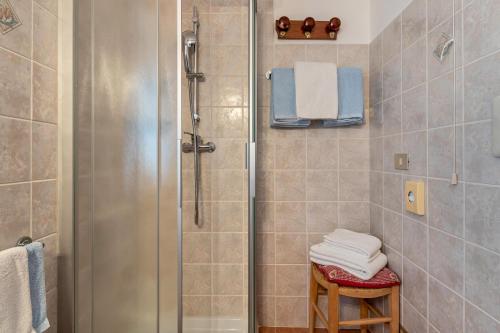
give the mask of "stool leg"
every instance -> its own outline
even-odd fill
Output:
[[[339,333],[339,291],[337,284],[331,283],[328,289],[328,333]]]
[[[359,299],[360,305],[360,319],[364,319],[368,318],[368,307],[364,299]],[[368,326],[366,325],[361,325],[360,328],[360,333],[368,333]]]
[[[396,287],[392,287],[392,291],[389,297],[389,303],[391,320],[390,325],[390,333],[398,333],[400,330],[399,325],[400,327],[400,287],[398,286],[394,286]]]
[[[313,304],[317,305],[318,301],[318,283],[315,278],[314,275],[313,270],[313,266],[311,266],[310,287],[309,313],[309,333],[314,333],[315,329],[316,317],[316,312],[314,308]]]

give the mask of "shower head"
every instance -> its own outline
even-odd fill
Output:
[[[194,69],[194,57],[198,41],[196,34],[192,31],[189,30],[182,33],[182,37],[183,49],[182,47],[184,62],[185,72],[188,74],[193,73]]]
[[[445,33],[442,33],[442,35],[438,45],[436,47],[433,52],[433,54],[437,60],[438,60],[442,63],[449,52],[450,51],[450,47],[454,44],[454,38],[450,36]]]

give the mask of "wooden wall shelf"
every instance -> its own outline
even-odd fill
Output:
[[[340,29],[341,21],[339,18],[335,17],[328,21],[315,21],[311,16],[303,20],[290,20],[288,17],[284,16],[275,21],[275,28],[277,33],[278,39],[285,40],[337,40],[337,35]]]

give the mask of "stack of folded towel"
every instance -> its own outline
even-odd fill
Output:
[[[272,84],[270,122],[272,128],[305,128],[311,126],[311,120],[321,120],[322,127],[333,127],[353,125],[359,125],[363,123],[364,117],[363,77],[361,69],[345,67],[337,68],[336,64],[330,63],[306,62],[296,62],[293,68],[275,68],[272,72]]]
[[[33,333],[40,333],[46,331],[50,326],[47,316],[44,270],[43,251],[43,245],[37,241],[24,247],[17,247],[5,250],[0,252],[0,332]]]
[[[343,229],[337,229],[332,233],[326,235],[323,242],[312,246],[310,250],[310,260],[315,263],[322,265],[334,265],[361,279],[366,280],[370,279],[386,266],[387,262],[387,257],[380,251],[381,245],[381,241],[376,237]]]

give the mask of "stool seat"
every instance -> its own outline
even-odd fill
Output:
[[[340,327],[348,327],[359,326],[361,333],[369,333],[369,326],[383,324],[388,326],[388,333],[399,333],[400,299],[400,281],[397,275],[388,268],[382,270],[371,279],[367,281],[359,279],[351,274],[336,266],[323,266],[312,263],[311,270],[309,308],[309,333],[315,333],[316,319],[320,320],[327,329],[328,333],[339,333]],[[358,299],[360,306],[360,319],[348,320],[340,320],[340,297],[347,297]],[[388,302],[387,312],[383,313],[368,300],[385,296]],[[318,304],[319,293],[326,293],[328,302],[327,314],[323,313]]]
[[[355,276],[339,267],[331,265],[326,266],[314,264],[328,282],[335,283],[340,286],[346,287],[363,288],[375,289],[380,288],[387,288],[400,285],[400,281],[396,273],[395,273],[388,268],[384,268],[369,280],[363,280]]]

